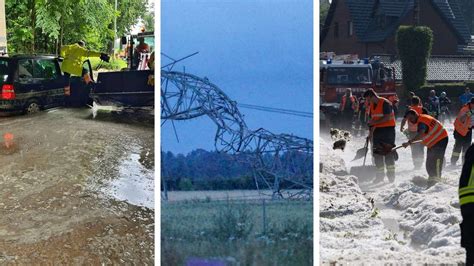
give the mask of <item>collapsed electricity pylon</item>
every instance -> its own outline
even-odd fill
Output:
[[[187,120],[202,116],[208,116],[217,126],[215,138],[215,147],[217,151],[235,154],[244,153],[252,167],[256,188],[263,193],[267,190],[272,191],[272,198],[297,198],[312,199],[313,177],[313,140],[286,134],[274,134],[262,128],[254,131],[248,129],[242,116],[237,107],[237,103],[229,98],[220,88],[213,84],[206,78],[201,78],[188,73],[173,71],[161,70],[161,113],[162,125],[169,120]]]

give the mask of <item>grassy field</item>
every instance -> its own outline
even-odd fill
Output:
[[[313,229],[312,202],[302,201],[265,201],[265,227],[263,220],[263,209],[261,200],[245,201],[226,200],[218,202],[208,198],[204,200],[188,200],[177,202],[162,202],[161,213],[161,257],[162,265],[184,265],[191,260],[214,260],[225,263],[225,265],[313,265]]]

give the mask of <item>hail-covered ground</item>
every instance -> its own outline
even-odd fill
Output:
[[[357,177],[349,174],[351,167],[362,165],[363,159],[351,162],[355,155],[356,150],[364,146],[365,137],[353,137],[344,151],[332,149],[332,140],[326,132],[322,132],[320,148],[322,171],[320,175],[320,254],[323,264],[335,264],[354,263],[367,265],[420,263],[437,264],[446,263],[455,264],[464,262],[465,252],[460,246],[460,233],[459,224],[462,220],[459,207],[457,190],[461,168],[460,161],[457,167],[444,167],[442,182],[428,188],[426,183],[427,175],[424,164],[421,170],[414,170],[410,148],[398,150],[399,158],[396,164],[396,179],[394,183],[389,183],[386,177],[383,183],[375,184],[363,177]],[[449,142],[445,157],[448,166],[454,144],[452,123],[446,123],[448,128]],[[400,121],[398,121],[396,142],[397,146],[408,140],[399,130]],[[371,165],[372,159],[369,152],[366,163]]]

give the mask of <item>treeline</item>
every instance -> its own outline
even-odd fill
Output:
[[[208,151],[201,149],[197,149],[185,155],[181,154],[175,154],[169,151],[161,153],[161,174],[164,179],[168,190],[229,190],[256,189],[257,185],[253,175],[253,171],[251,163],[257,159],[251,154],[233,154],[219,153],[215,151]],[[307,169],[308,162],[312,163],[312,159],[304,155],[297,152],[298,153],[284,153],[279,156],[282,161],[291,161],[291,165],[294,177],[299,177],[307,174],[300,171],[302,169]],[[268,165],[274,164],[274,154],[266,153],[261,159]],[[282,181],[280,185],[282,189],[288,187],[299,188],[288,182]],[[258,179],[258,186],[261,188],[268,186],[260,179]],[[271,176],[269,178],[271,183]]]
[[[140,21],[144,23],[147,30],[153,30],[154,20],[154,14],[147,0],[119,0],[116,13],[115,10],[115,0],[5,0],[8,50],[10,54],[19,53],[40,53],[57,54],[61,45],[73,43],[83,39],[89,49],[105,52],[112,52],[114,36],[114,20],[117,19],[117,33],[118,37],[128,34],[130,29]]]
[[[161,174],[166,179],[167,190],[221,190],[244,189],[255,189],[255,183],[252,174],[252,170],[250,166],[247,162],[248,159],[245,154],[233,155],[215,152],[211,152],[201,149],[197,149],[185,155],[181,154],[174,154],[170,151],[162,153]]]

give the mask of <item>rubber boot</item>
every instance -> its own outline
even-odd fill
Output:
[[[393,183],[395,180],[395,165],[387,165],[387,176],[390,183]]]
[[[383,166],[378,168],[377,167],[376,177],[374,181],[372,182],[377,183],[383,182],[385,175],[384,167]]]

